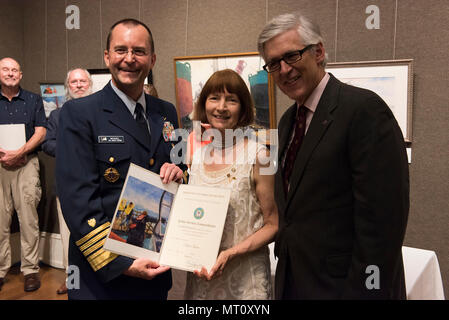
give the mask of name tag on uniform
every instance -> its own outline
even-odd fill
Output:
[[[98,136],[98,143],[113,144],[124,143],[124,136]]]

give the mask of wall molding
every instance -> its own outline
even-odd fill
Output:
[[[63,253],[61,237],[59,233],[40,232],[39,247],[39,260],[43,263],[51,266],[57,268],[63,269]],[[11,261],[12,265],[19,263],[21,259],[20,244],[20,232],[17,232],[10,235],[11,251]]]

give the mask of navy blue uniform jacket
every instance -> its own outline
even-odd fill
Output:
[[[59,115],[61,108],[57,108],[59,109],[56,109],[51,112],[47,121],[47,130],[45,139],[41,146],[43,151],[47,154],[53,157],[55,157],[56,151],[56,144],[57,132],[59,120]]]
[[[147,108],[146,112],[151,130],[151,141],[146,141],[140,133],[135,121],[125,105],[108,84],[100,91],[87,97],[68,101],[61,110],[57,137],[58,145],[56,152],[56,174],[57,188],[64,216],[70,231],[69,264],[79,267],[80,283],[79,289],[69,290],[69,299],[165,299],[172,284],[170,271],[160,275],[150,281],[126,276],[121,273],[133,263],[132,259],[106,251],[102,248],[131,162],[157,173],[165,162],[170,162],[170,154],[172,142],[164,140],[162,133],[164,122],[170,121],[177,129],[177,115],[174,106],[169,103],[145,94]],[[117,181],[109,182],[103,175],[108,168],[115,168],[120,175]],[[103,143],[102,136],[107,136],[109,143]]]

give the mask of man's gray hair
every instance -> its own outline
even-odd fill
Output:
[[[284,14],[277,16],[267,23],[258,38],[258,50],[261,56],[265,59],[264,48],[265,43],[276,36],[292,29],[296,29],[302,41],[304,46],[321,43],[324,45],[324,41],[319,28],[318,24],[309,19],[298,12],[294,13]],[[328,60],[328,56],[326,52],[325,57],[321,66],[325,67]]]
[[[69,89],[69,85],[68,81],[71,73],[72,72],[75,70],[80,70],[84,71],[88,78],[89,82],[89,88],[92,89],[93,83],[90,73],[87,70],[87,69],[77,67],[70,70],[67,73],[64,85],[65,91],[65,97],[66,101],[73,99],[73,98],[70,93]]]

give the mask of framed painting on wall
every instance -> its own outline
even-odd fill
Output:
[[[64,84],[59,82],[40,82],[40,90],[41,96],[43,100],[44,108],[47,119],[52,111],[59,108],[64,104],[65,100],[65,91]]]
[[[103,89],[103,88],[111,79],[111,75],[109,69],[105,68],[103,69],[88,69],[89,74],[90,73],[92,80],[92,93],[94,93],[98,91]]]
[[[192,122],[194,106],[205,83],[214,72],[225,69],[231,69],[237,72],[243,79],[252,95],[255,105],[255,127],[268,129],[276,127],[275,99],[274,94],[274,83],[270,75],[262,68],[265,63],[262,57],[256,52],[240,53],[196,56],[174,57],[175,84],[178,118],[180,126],[188,130],[192,130]]]
[[[332,73],[336,78],[345,83],[370,90],[376,93],[385,101],[392,111],[402,131],[406,143],[411,143],[412,139],[412,111],[413,89],[413,59],[404,59],[402,60],[392,60],[378,61],[358,62],[328,63],[326,67],[326,71]]]

